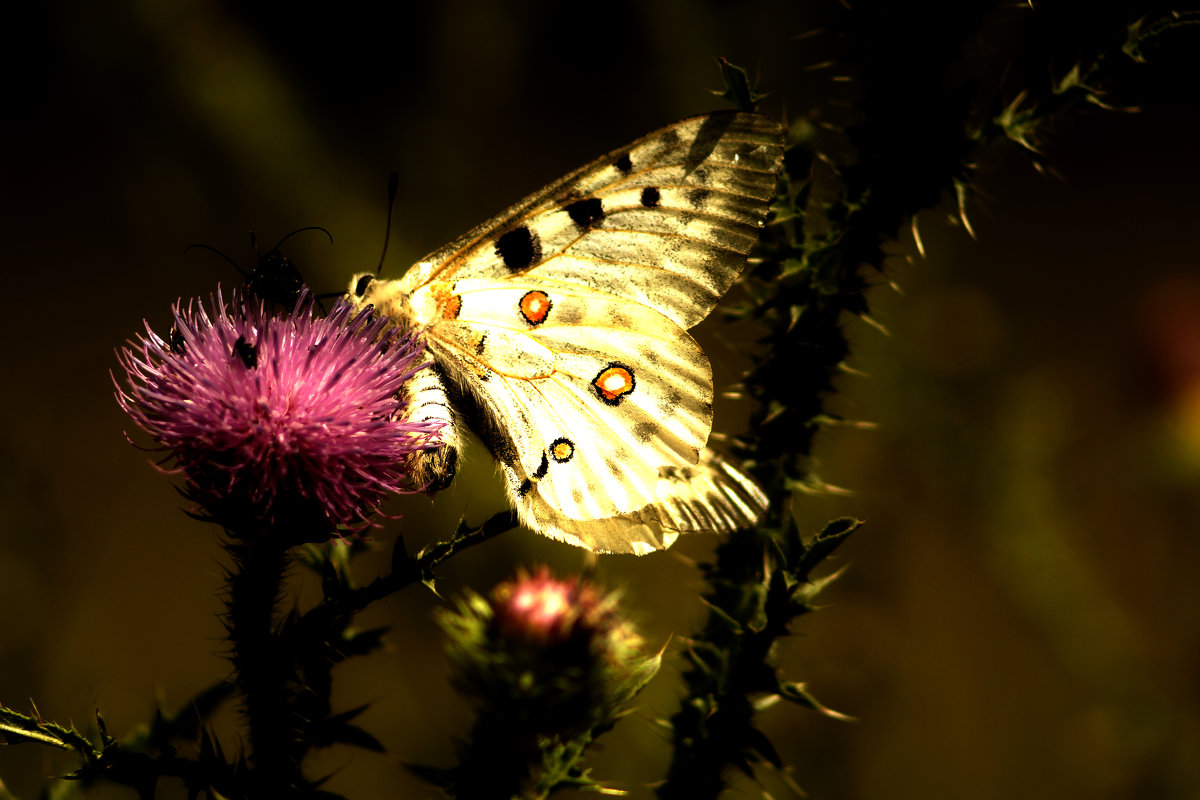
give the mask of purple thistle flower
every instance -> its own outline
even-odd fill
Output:
[[[441,423],[405,421],[402,387],[424,364],[417,363],[423,352],[420,342],[367,311],[352,317],[353,309],[341,300],[324,319],[313,319],[313,298],[303,293],[291,315],[271,315],[260,301],[234,295],[228,310],[218,289],[210,317],[201,304],[173,307],[174,327],[166,340],[150,329],[117,353],[129,386],[114,380],[118,404],[167,451],[186,479],[186,494],[204,507],[207,516],[241,537],[273,529],[292,542],[323,540],[338,526],[363,526],[389,493],[414,491],[406,484],[408,456],[438,444]]]

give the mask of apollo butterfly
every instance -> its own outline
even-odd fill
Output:
[[[413,479],[433,489],[443,487],[455,473],[462,410],[495,455],[523,524],[544,534],[594,551],[642,554],[669,546],[680,533],[733,530],[754,524],[766,506],[766,497],[748,476],[706,447],[712,425],[713,380],[709,359],[687,331],[710,313],[742,269],[766,219],[783,156],[781,127],[769,117],[726,111],[688,119],[649,134],[566,175],[418,262],[399,280],[382,280],[369,273],[353,277],[348,296],[357,307],[373,306],[400,325],[420,332],[434,366],[414,377],[406,388],[409,416],[446,422],[442,448],[413,456]]]

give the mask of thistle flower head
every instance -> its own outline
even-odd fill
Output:
[[[617,615],[615,605],[616,595],[604,595],[595,587],[575,577],[560,579],[553,576],[547,568],[542,567],[529,574],[519,573],[515,580],[499,584],[493,591],[490,600],[493,616],[492,627],[496,635],[524,647],[555,650],[575,646],[603,652],[608,650],[607,638],[620,633],[633,636],[635,649],[639,640]]]
[[[186,479],[186,494],[204,507],[205,514],[239,537],[272,529],[296,542],[325,538],[338,526],[362,526],[389,493],[407,491],[405,467],[409,454],[436,445],[439,424],[403,420],[402,386],[420,368],[421,344],[367,311],[354,315],[351,307],[340,301],[325,318],[313,318],[313,299],[304,292],[290,315],[271,315],[262,301],[234,295],[228,308],[219,290],[208,313],[200,303],[173,307],[174,327],[165,339],[150,329],[117,353],[127,384],[114,380],[118,404],[163,448]]]
[[[613,720],[657,670],[660,656],[643,654],[643,640],[619,612],[616,593],[605,593],[579,578],[557,578],[544,568],[499,585],[488,598],[469,594],[456,611],[443,614],[440,621],[448,636],[447,649],[459,687],[481,701],[481,715],[504,720],[515,736],[564,736],[588,730]]]

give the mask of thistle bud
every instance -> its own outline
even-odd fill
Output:
[[[608,728],[625,712],[628,703],[658,670],[661,653],[644,654],[643,640],[619,612],[616,593],[607,593],[577,577],[557,579],[544,567],[497,586],[487,599],[471,593],[459,602],[456,610],[444,613],[439,620],[447,635],[447,650],[456,686],[477,703],[478,716],[470,739],[461,749],[459,767],[442,773],[441,784],[454,787],[460,796],[469,796],[474,782],[484,780],[513,792],[547,774],[565,775],[563,759],[577,759],[591,739]]]

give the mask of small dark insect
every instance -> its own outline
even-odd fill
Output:
[[[256,345],[248,342],[244,336],[240,336],[237,340],[234,345],[232,354],[239,357],[247,368],[252,370],[256,368],[258,363],[257,350]]]
[[[258,264],[250,270],[244,268],[223,252],[204,244],[192,244],[186,249],[201,248],[213,251],[230,263],[244,278],[243,288],[252,296],[288,310],[293,309],[301,293],[307,287],[302,274],[289,258],[279,249],[287,240],[296,234],[316,229],[326,234],[332,245],[333,239],[328,230],[318,226],[310,226],[295,230],[282,238],[276,245],[266,252],[261,252],[255,234],[251,232],[251,243]]]
[[[168,344],[171,352],[180,356],[184,355],[186,351],[186,341],[183,335],[178,328],[173,326],[170,331],[168,337]]]

